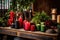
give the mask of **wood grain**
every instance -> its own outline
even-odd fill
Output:
[[[0,33],[3,34],[14,36],[23,37],[24,38],[35,39],[39,39],[37,40],[42,39],[46,39],[47,38],[51,39],[52,37],[53,40],[57,40],[57,35],[59,34],[51,34],[43,32],[37,31],[26,31],[23,29],[16,29],[10,28],[10,29],[6,27],[0,27]]]

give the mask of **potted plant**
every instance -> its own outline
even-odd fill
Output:
[[[0,26],[7,26],[7,22],[9,17],[9,13],[5,13],[5,15],[1,17],[0,18]]]
[[[35,12],[35,16],[32,18],[31,22],[35,23],[35,25],[42,25],[40,26],[44,25],[45,21],[47,20],[51,20],[51,18],[46,14],[47,13],[43,11],[41,12]]]
[[[41,12],[35,12],[35,14],[31,21],[31,22],[35,22],[33,23],[37,24],[41,22],[45,22],[47,20],[51,20],[51,17],[46,14],[47,13],[43,11]]]
[[[36,30],[39,31],[40,29],[40,21],[41,23],[40,16],[40,12],[35,12],[35,14],[31,21],[32,24],[33,22],[36,26]]]
[[[47,13],[43,11],[42,11],[40,15],[40,18],[41,22],[45,22],[47,20],[51,20],[51,17],[47,15]]]

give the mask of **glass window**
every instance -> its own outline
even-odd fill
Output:
[[[1,8],[1,0],[0,1],[0,10]]]
[[[12,0],[0,0],[0,9],[9,9],[10,7],[10,1]]]

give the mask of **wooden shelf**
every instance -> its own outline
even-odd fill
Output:
[[[16,29],[5,27],[0,27],[0,34],[4,34],[8,35],[21,37],[25,38],[36,39],[40,39],[43,38],[41,39],[49,38],[53,38],[51,39],[55,40],[57,39],[57,35],[59,34],[51,34],[43,32],[37,31],[26,31],[23,29]]]

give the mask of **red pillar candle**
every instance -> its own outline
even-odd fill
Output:
[[[14,13],[11,9],[10,14],[10,19],[14,18]]]
[[[29,30],[34,31],[35,31],[35,25],[31,25],[31,29]]]
[[[25,30],[25,24],[27,21],[28,20],[24,20],[23,22],[23,26]]]
[[[23,18],[20,16],[18,19],[20,27],[21,29],[23,25]]]
[[[25,24],[25,30],[29,31],[30,29],[30,22],[27,21]]]

